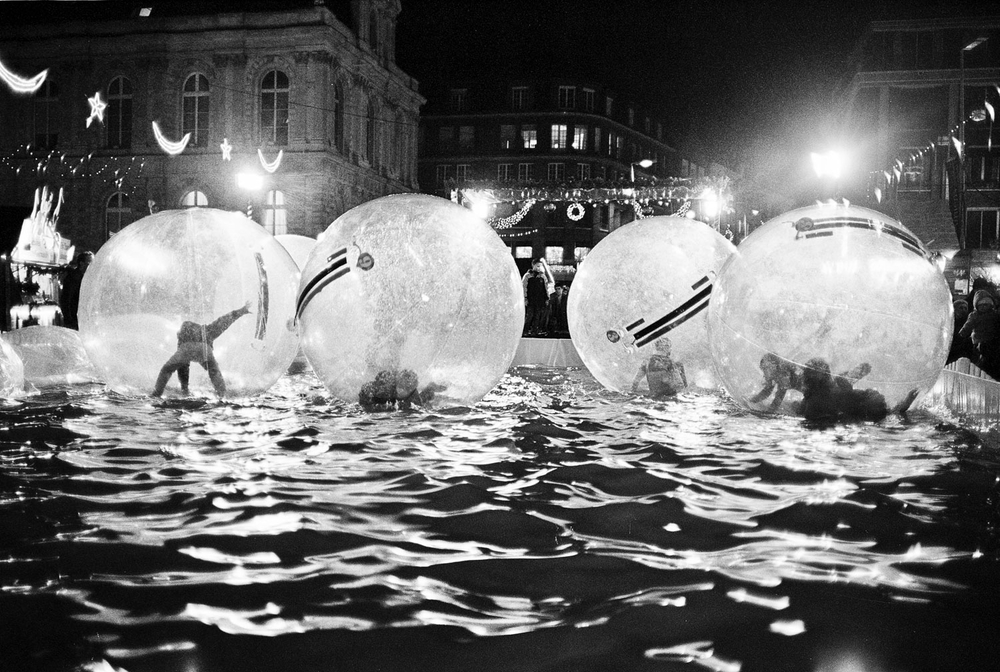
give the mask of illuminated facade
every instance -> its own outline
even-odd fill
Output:
[[[109,236],[152,210],[199,206],[251,211],[253,218],[274,233],[317,234],[345,210],[378,196],[417,190],[416,140],[420,104],[417,83],[395,65],[395,23],[400,10],[399,0],[358,0],[339,2],[150,3],[148,9],[125,3],[19,3],[18,18],[6,21],[0,41],[0,58],[12,72],[33,74],[48,68],[46,82],[32,95],[17,95],[0,85],[0,197],[5,227],[17,226],[30,208],[36,186],[66,189],[59,230],[81,249],[97,249]],[[25,5],[33,6],[37,16],[24,18]]]
[[[460,199],[476,188],[547,190],[553,198],[539,198],[524,213],[526,198],[480,205],[486,218],[519,218],[516,226],[497,229],[524,270],[532,258],[543,256],[565,276],[607,233],[635,218],[635,207],[626,199],[592,202],[582,193],[589,187],[629,187],[634,169],[637,184],[647,185],[671,178],[687,178],[692,184],[703,178],[726,176],[726,171],[717,164],[696,161],[675,149],[664,134],[664,123],[649,110],[602,85],[567,78],[488,82],[448,83],[426,93],[428,102],[420,123],[419,176],[422,189],[428,193]],[[654,199],[643,204],[648,211],[663,215],[677,210],[683,202]],[[647,167],[632,165],[646,158],[654,162]]]
[[[992,112],[1000,105],[1000,17],[980,17],[973,19],[956,18],[872,23],[854,54],[854,74],[841,97],[845,148],[852,159],[855,180],[843,186],[843,194],[854,202],[872,207],[899,219],[931,248],[951,253],[961,249],[960,258],[990,258],[995,264],[1000,237],[1000,137]],[[959,292],[969,270],[958,268],[953,287]],[[964,147],[961,142],[963,113],[965,118]]]

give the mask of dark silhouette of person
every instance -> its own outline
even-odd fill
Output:
[[[973,304],[974,308],[959,331],[959,337],[968,337],[971,341],[975,358],[973,362],[994,379],[1000,374],[1000,314],[996,309],[996,300],[988,290],[982,289],[975,292]]]
[[[918,390],[911,390],[905,398],[893,408],[889,408],[883,395],[875,389],[858,390],[853,388],[853,382],[845,376],[831,374],[829,363],[821,358],[813,358],[806,362],[802,371],[802,401],[799,405],[799,413],[807,420],[816,422],[867,421],[880,421],[890,413],[904,414],[916,398]]]
[[[447,389],[444,385],[432,383],[419,390],[418,377],[415,372],[409,369],[398,370],[389,369],[378,372],[374,380],[364,384],[359,393],[359,404],[367,411],[376,411],[391,410],[395,408],[408,409],[415,405],[424,406],[432,401],[437,392]]]
[[[687,386],[687,382],[683,364],[674,361],[672,357],[670,339],[662,336],[655,343],[656,352],[640,365],[640,369],[633,380],[632,391],[636,392],[642,379],[646,378],[649,390],[649,395],[656,398],[675,396]]]
[[[188,394],[190,363],[195,362],[205,368],[216,392],[219,397],[225,396],[226,388],[225,382],[214,355],[213,345],[215,340],[239,318],[250,313],[250,300],[242,306],[223,315],[207,325],[203,325],[190,321],[183,322],[177,335],[178,342],[177,350],[162,367],[157,378],[152,395],[157,397],[161,396],[171,375],[176,371],[182,393]]]
[[[967,334],[963,336],[960,332],[970,314],[969,303],[963,299],[958,299],[953,302],[954,321],[953,336],[946,362],[946,364],[952,363],[964,357],[974,362],[977,358],[977,354],[970,338]]]
[[[567,306],[568,292],[565,285],[560,284],[555,287],[555,291],[550,299],[549,306],[549,325],[548,329],[551,335],[559,336],[568,333]]]
[[[62,280],[59,298],[59,302],[63,326],[72,329],[78,329],[78,314],[80,291],[83,278],[94,257],[93,252],[83,251],[78,254],[73,262],[67,270]]]
[[[554,289],[554,279],[544,259],[540,258],[534,261],[531,268],[522,278],[525,295],[526,312],[525,323],[525,335],[530,336],[542,335],[546,328],[548,309],[549,297]]]
[[[798,365],[773,353],[766,353],[761,359],[759,365],[765,379],[764,387],[757,393],[747,399],[751,403],[760,403],[774,392],[774,396],[769,405],[769,410],[777,410],[783,401],[788,390],[794,390],[802,392],[804,388],[803,371]],[[851,385],[869,374],[872,368],[867,362],[863,362],[852,369],[838,374],[837,378],[847,381]]]

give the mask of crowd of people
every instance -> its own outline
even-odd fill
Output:
[[[566,307],[570,285],[557,283],[544,258],[540,258],[533,261],[531,268],[522,277],[526,309],[523,336],[530,337],[543,337],[547,336],[564,338],[569,336]]]
[[[965,357],[994,379],[1000,379],[1000,310],[998,310],[998,288],[984,278],[978,278],[974,281],[968,297],[954,300],[954,332],[947,363],[951,363]]]

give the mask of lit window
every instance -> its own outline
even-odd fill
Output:
[[[583,89],[584,101],[584,107],[585,111],[591,112],[594,110],[595,102],[595,92],[593,89],[585,88]]]
[[[58,114],[59,110],[58,97],[58,87],[51,79],[47,79],[35,93],[33,99],[34,147],[41,149],[54,149],[58,142]]]
[[[512,179],[513,175],[513,164],[507,163],[502,163],[498,165],[497,177],[498,181],[503,181]]]
[[[108,88],[108,100],[105,114],[107,137],[107,147],[114,149],[127,149],[131,147],[133,89],[130,80],[120,76],[113,79]]]
[[[565,178],[565,163],[548,163],[548,181],[559,181]]]
[[[600,127],[595,127],[594,132],[594,151],[598,152],[600,151],[602,135]]]
[[[130,206],[129,198],[127,194],[120,192],[115,192],[108,200],[106,204],[105,217],[106,237],[109,238],[120,231],[128,225],[134,220],[134,215]]]
[[[209,110],[209,86],[207,78],[200,74],[193,74],[187,78],[183,88],[183,106],[182,135],[190,133],[191,135],[188,145],[194,147],[208,146]]]
[[[658,122],[657,121],[656,128],[656,135],[657,139],[662,141],[663,137],[663,128],[662,123]]]
[[[526,149],[532,149],[537,147],[537,131],[533,125],[526,125],[521,128],[522,147]]]
[[[567,141],[567,132],[568,128],[566,124],[553,124],[551,127],[551,147],[554,149],[565,149]]]
[[[180,208],[201,207],[208,207],[208,201],[206,195],[200,191],[194,190],[186,193],[182,196],[180,203]]]
[[[605,102],[605,116],[611,117],[613,113],[613,102],[614,102],[612,97],[606,97]]]
[[[547,246],[545,249],[545,259],[548,264],[562,265],[564,256],[564,246]]]
[[[273,70],[265,74],[262,80],[260,104],[260,130],[262,143],[279,146],[288,145],[289,82],[287,75],[281,71]]]
[[[470,166],[469,164],[458,164],[456,167],[456,172],[455,176],[457,181],[462,181],[467,180]]]
[[[581,181],[590,179],[591,175],[591,165],[588,163],[577,163],[577,179]]]
[[[530,246],[515,246],[514,250],[514,254],[515,258],[522,259],[528,259],[532,258],[533,252],[533,248]]]
[[[519,163],[518,166],[518,181],[525,181],[533,179],[533,163]]]
[[[591,248],[587,247],[581,247],[577,246],[574,251],[574,256],[577,263],[582,262],[590,252]]]
[[[579,125],[574,127],[573,149],[580,151],[585,151],[587,147],[588,127]]]
[[[559,86],[558,91],[558,103],[559,109],[575,109],[576,103],[576,86]]]
[[[263,227],[268,231],[274,235],[282,235],[287,233],[287,217],[286,212],[285,197],[282,191],[274,190],[269,190],[266,195],[264,210]]]
[[[451,103],[451,110],[454,112],[465,112],[466,110],[468,89],[452,89],[450,93]]]

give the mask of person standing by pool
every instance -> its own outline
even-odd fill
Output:
[[[975,292],[973,304],[974,308],[959,332],[959,337],[970,337],[976,356],[975,364],[995,379],[1000,372],[1000,315],[997,311],[995,305],[996,301],[989,291],[982,289]]]
[[[78,329],[78,314],[80,291],[83,278],[94,257],[93,253],[89,251],[83,251],[78,254],[73,262],[67,270],[62,282],[59,297],[59,302],[64,327],[72,329]]]
[[[546,328],[549,298],[554,291],[554,278],[543,257],[533,261],[532,267],[522,278],[522,283],[524,288],[526,311],[524,336],[535,336],[542,335]]]

